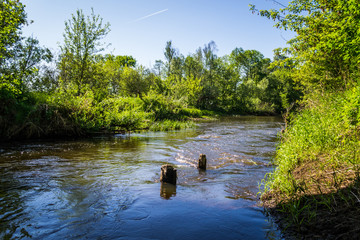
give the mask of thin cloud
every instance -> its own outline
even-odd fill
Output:
[[[148,18],[162,13],[168,11],[168,9],[163,9],[163,10],[153,13],[137,19],[133,21],[132,22],[132,23],[141,21]]]

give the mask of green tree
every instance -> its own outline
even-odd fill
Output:
[[[186,57],[184,63],[184,67],[185,77],[189,78],[190,77],[200,78],[202,75],[203,69],[202,62],[197,59],[196,56],[192,55],[190,55]]]
[[[136,59],[131,56],[123,55],[118,55],[116,56],[112,54],[107,54],[104,56],[98,55],[97,57],[104,62],[110,62],[114,63],[117,68],[130,67],[135,67],[136,65]]]
[[[154,73],[158,76],[161,76],[164,64],[162,60],[156,60],[154,65],[153,68]]]
[[[358,28],[360,24],[360,2],[356,0],[293,0],[288,5],[281,9],[277,10],[256,10],[255,6],[251,5],[251,11],[258,11],[261,15],[276,21],[275,27],[293,31],[298,34],[289,41],[290,47],[285,50],[290,53],[292,60],[296,62],[300,69],[295,76],[300,81],[306,86],[327,89],[331,88],[336,89],[351,86],[359,76],[358,66],[360,62],[360,47],[359,43],[360,35]]]
[[[59,82],[59,78],[58,69],[52,64],[48,65],[42,65],[39,69],[39,70],[36,74],[31,80],[30,87],[32,91],[40,92],[50,94],[54,93],[60,86]]]
[[[19,97],[28,91],[32,86],[35,79],[39,77],[38,71],[43,60],[48,62],[52,59],[52,55],[49,49],[39,46],[39,41],[33,37],[25,38],[21,36],[21,28],[26,22],[26,15],[23,8],[23,5],[17,1],[2,1],[0,4],[1,13],[0,20],[1,24],[0,51],[0,78],[1,80],[0,87],[2,94],[9,95],[13,97]]]
[[[13,52],[12,52],[14,45],[22,39],[20,30],[23,25],[27,23],[26,18],[26,14],[24,10],[24,6],[21,2],[13,0],[2,0],[0,3],[0,67],[7,58],[9,58],[12,56]]]
[[[167,70],[167,76],[170,76],[172,73],[172,63],[174,58],[178,56],[178,50],[172,46],[172,41],[168,41],[166,44],[165,51],[164,49],[164,54],[166,61],[165,65]]]
[[[303,95],[303,88],[300,82],[296,81],[293,76],[297,69],[292,59],[282,54],[282,49],[274,49],[274,62],[270,64],[269,68],[271,72],[267,77],[269,80],[269,85],[264,96],[266,99],[266,101],[275,103],[278,112],[282,112],[286,110],[290,110],[294,105],[295,107]]]
[[[136,66],[136,60],[131,56],[119,56],[121,55],[116,56],[111,54],[107,54],[104,56],[98,55],[97,57],[97,61],[99,65],[101,65],[102,70],[104,73],[104,78],[102,82],[109,85],[107,87],[110,92],[110,94],[116,95],[120,93],[121,89],[121,75],[125,67],[132,67],[132,68]]]
[[[13,74],[17,76],[17,78],[21,80],[23,88],[22,91],[26,89],[31,89],[35,79],[38,75],[38,70],[39,72],[41,61],[51,62],[53,56],[49,49],[39,46],[39,41],[33,37],[31,37],[20,43],[15,49],[15,53],[9,66]]]
[[[256,82],[258,82],[268,74],[268,68],[270,63],[270,59],[264,57],[259,51],[255,50],[244,50],[241,48],[237,48],[232,51],[230,57],[231,61],[235,69],[243,79],[245,81],[252,79]]]
[[[130,67],[125,67],[121,75],[121,89],[125,95],[136,97],[140,97],[142,99],[143,96],[149,91],[152,84],[152,80],[154,79],[154,75],[142,67],[138,69],[128,68]]]
[[[176,81],[180,82],[182,80],[183,76],[184,56],[180,55],[175,57],[174,57],[171,63],[172,74],[175,78]]]
[[[9,94],[15,96],[21,93],[20,89],[22,84],[20,79],[18,79],[11,74],[11,71],[8,66],[9,66],[8,61],[14,57],[14,49],[19,43],[22,39],[21,35],[21,31],[22,26],[27,23],[26,18],[26,14],[24,10],[24,5],[18,1],[12,0],[2,0],[0,3],[0,87],[1,95],[7,95]]]
[[[221,58],[221,64],[219,64],[218,69],[219,76],[217,80],[217,86],[219,94],[219,108],[223,111],[229,113],[240,112],[242,111],[241,106],[243,105],[240,101],[237,94],[238,92],[238,88],[240,84],[240,77],[238,73],[232,64],[231,65],[230,57],[227,55]]]
[[[217,74],[218,66],[222,63],[215,53],[217,51],[217,47],[214,41],[212,41],[207,44],[203,48],[200,54],[200,48],[197,52],[198,59],[201,59],[203,63],[202,86],[202,90],[199,96],[198,102],[197,106],[203,109],[213,110],[217,108],[218,102],[219,90],[216,85],[216,80],[219,76]]]
[[[92,8],[91,15],[86,17],[82,10],[77,10],[76,14],[72,14],[72,18],[65,23],[64,44],[60,47],[61,51],[59,66],[60,72],[60,77],[63,82],[67,83],[72,82],[77,88],[77,94],[81,94],[81,90],[83,86],[88,85],[92,87],[99,85],[95,82],[102,79],[95,79],[94,68],[96,60],[96,54],[104,50],[104,43],[100,42],[110,31],[110,23],[103,23],[103,19],[97,14],[96,16]]]

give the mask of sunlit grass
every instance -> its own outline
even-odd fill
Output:
[[[196,127],[196,125],[194,122],[190,121],[186,121],[182,122],[183,121],[163,120],[165,121],[159,121],[155,122],[150,126],[149,130],[152,131],[165,131],[176,130],[192,128]]]
[[[305,102],[304,109],[293,118],[291,123],[281,136],[281,142],[278,147],[274,161],[275,167],[274,171],[266,176],[262,198],[266,205],[278,208],[289,216],[289,220],[296,225],[308,224],[316,215],[316,206],[324,206],[329,209],[336,208],[332,199],[334,194],[349,186],[359,179],[360,154],[360,113],[359,109],[360,103],[360,89],[356,88],[343,93],[324,93],[311,95]],[[343,196],[344,200],[354,198],[349,192]]]

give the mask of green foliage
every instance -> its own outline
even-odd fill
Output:
[[[67,116],[68,119],[75,125],[82,129],[94,129],[99,128],[99,119],[96,119],[96,110],[97,110],[94,106],[94,93],[90,89],[84,90],[84,94],[80,95],[76,94],[77,90],[75,86],[71,87],[68,87],[65,92],[62,88],[56,93],[50,97],[49,102],[51,105],[58,108],[60,112]]]
[[[165,48],[164,55],[166,59],[167,63],[166,61],[167,76],[170,76],[172,73],[172,67],[174,58],[177,57],[178,53],[177,49],[175,49],[172,45],[172,41],[168,41]]]
[[[98,84],[97,88],[101,87],[102,88],[95,91],[103,91],[105,96],[103,98],[109,95],[115,96],[121,94],[126,94],[131,95],[132,92],[131,85],[129,89],[127,86],[132,80],[128,75],[133,75],[135,79],[133,80],[136,81],[136,79],[139,76],[127,68],[135,67],[137,61],[131,56],[116,56],[109,54],[104,55],[106,56],[98,55],[95,56],[95,66],[97,66],[97,72],[98,72],[96,81]]]
[[[143,111],[143,102],[138,98],[109,98],[99,103],[99,109],[101,109],[101,114],[103,121],[102,128],[110,129],[125,130],[129,131],[139,129],[147,128],[147,123],[152,115]]]
[[[242,76],[245,82],[246,81],[251,79],[258,83],[262,79],[267,76],[268,72],[268,68],[270,61],[270,59],[265,58],[261,53],[255,50],[245,50],[245,51],[241,48],[237,48],[231,52],[231,56],[230,54],[231,63],[236,70],[240,76]]]
[[[31,38],[24,39],[21,35],[21,27],[28,22],[26,22],[26,14],[24,11],[24,5],[18,1],[5,0],[0,2],[0,99],[9,97],[16,98],[22,98],[26,92],[34,76],[37,72],[39,63],[44,60],[49,61],[51,60],[52,56],[48,49],[40,47],[38,40]]]
[[[166,120],[164,119],[173,120],[181,119],[183,118],[182,109],[183,109],[182,105],[178,102],[174,101],[170,98],[159,94],[153,94],[151,93],[149,94],[143,98],[144,104],[144,108],[146,112],[150,112],[154,114],[154,120],[158,121],[159,120]]]
[[[215,43],[211,42],[200,48],[193,54],[183,57],[173,45],[171,41],[168,41],[164,53],[166,62],[158,60],[154,69],[158,78],[155,79],[152,89],[158,93],[175,99],[185,105],[205,110],[209,110],[221,112],[241,114],[251,113],[260,114],[269,114],[279,113],[284,111],[298,101],[302,95],[291,74],[286,74],[289,69],[287,64],[272,66],[270,59],[266,58],[259,52],[255,50],[244,50],[240,48],[236,48],[231,54],[220,58],[216,54],[217,49]],[[281,58],[277,52],[275,57]],[[163,77],[162,81],[159,77]]]
[[[103,20],[99,15],[95,15],[93,9],[90,16],[85,16],[82,10],[77,10],[76,14],[73,14],[71,19],[66,22],[65,23],[64,43],[61,47],[61,52],[59,66],[61,80],[66,83],[71,82],[77,87],[77,95],[82,94],[83,85],[88,85],[94,88],[99,88],[99,85],[103,85],[103,82],[97,71],[98,69],[95,64],[96,54],[104,50],[102,40],[109,32],[110,23],[103,24]]]
[[[32,91],[51,94],[55,92],[60,86],[59,77],[58,79],[57,69],[53,67],[55,66],[50,66],[42,65],[36,73],[28,83],[28,88],[29,86],[30,91]]]
[[[360,38],[358,27],[360,23],[360,5],[359,1],[353,0],[347,1],[299,0],[295,0],[290,2],[288,6],[278,10],[259,10],[261,15],[276,21],[275,27],[292,30],[298,34],[289,41],[291,47],[285,50],[292,55],[294,61],[301,65],[297,77],[303,84],[312,87],[332,89],[351,87],[354,82],[359,77],[358,70],[360,47],[358,43]],[[251,5],[251,10],[256,12],[255,6]]]
[[[43,94],[28,94],[27,98],[20,101],[17,99],[9,98],[4,101],[5,104],[0,107],[0,136],[2,136],[2,140],[13,139],[19,139],[39,137],[54,137],[56,136],[77,135],[81,134],[78,127],[67,118],[69,111],[64,112],[56,106],[47,101],[48,96]]]
[[[147,74],[145,70],[142,68],[136,70],[128,67],[125,67],[122,72],[121,77],[121,85],[120,87],[122,91],[125,95],[137,97],[137,96],[141,98],[144,95],[150,90],[150,86],[152,85],[152,79],[153,81],[152,75]]]
[[[268,174],[265,181],[265,188],[261,198],[265,201],[275,201],[276,209],[282,213],[287,224],[298,232],[302,233],[304,228],[322,221],[320,215],[327,215],[336,217],[347,208],[352,209],[353,203],[358,204],[358,197],[353,193],[359,190],[358,182],[360,174],[360,157],[359,153],[360,135],[360,117],[359,113],[360,101],[360,90],[358,86],[341,93],[321,93],[317,92],[307,95],[303,110],[293,117],[291,123],[281,136],[281,142],[277,150],[274,162],[276,166],[274,172]]]
[[[12,52],[14,45],[21,40],[21,32],[20,30],[23,25],[26,24],[26,14],[24,10],[24,6],[21,2],[13,0],[2,0],[0,3],[0,67],[5,62],[7,58],[11,58],[13,53]]]
[[[286,67],[269,68],[271,61],[255,50],[236,49],[229,55],[218,57],[216,44],[212,41],[185,57],[168,41],[164,50],[164,61],[158,60],[152,71],[136,64],[136,60],[131,56],[117,56],[110,54],[100,54],[106,47],[101,41],[110,32],[110,23],[103,23],[103,19],[93,11],[86,17],[82,10],[77,10],[65,24],[64,41],[61,45],[59,58],[47,65],[40,65],[45,61],[52,61],[52,53],[47,49],[39,46],[39,42],[34,38],[22,39],[20,29],[26,22],[26,16],[23,5],[17,1],[6,0],[1,3],[1,18],[3,26],[0,47],[0,68],[1,72],[0,99],[4,104],[0,109],[2,115],[0,123],[2,129],[29,129],[25,137],[38,136],[61,135],[61,130],[66,135],[79,135],[96,131],[130,131],[138,129],[177,129],[194,125],[185,122],[192,118],[201,118],[205,115],[214,115],[214,111],[234,114],[257,113],[264,114],[280,112],[297,99],[293,93],[292,76],[286,75]],[[0,133],[9,138],[22,135],[12,130],[6,134],[5,130]]]
[[[192,122],[186,121],[187,122],[182,121],[166,120],[162,120],[164,121],[159,121],[155,122],[151,125],[149,130],[154,131],[164,131],[177,130],[190,128],[194,128],[195,126],[196,125]]]
[[[131,56],[115,56],[111,54],[106,54],[105,57],[104,57],[107,62],[111,62],[112,63],[119,68],[124,67],[135,67],[136,65],[136,60]]]
[[[193,78],[200,79],[203,71],[203,67],[200,56],[196,56],[196,54],[192,55],[194,56],[190,55],[185,58],[183,69],[184,67],[184,71],[186,78],[192,77]]]
[[[49,49],[45,48],[39,46],[39,42],[37,39],[30,37],[19,43],[14,49],[14,55],[12,60],[8,59],[7,64],[9,70],[12,74],[12,76],[20,80],[21,84],[19,87],[20,91],[24,93],[31,88],[40,68],[41,63],[46,62],[50,62],[53,56]]]
[[[143,102],[138,98],[108,98],[98,103],[94,99],[94,95],[91,90],[86,91],[84,95],[78,96],[74,94],[75,90],[72,92],[67,91],[57,93],[50,101],[64,112],[68,112],[68,115],[71,121],[85,131],[97,131],[102,129],[115,130],[120,130],[129,131],[138,129],[147,128],[146,123],[152,115],[143,111]]]
[[[184,90],[186,93],[186,97],[187,97],[186,101],[188,105],[192,106],[196,106],[197,105],[199,96],[203,89],[203,87],[201,84],[202,80],[194,77],[193,76],[189,76],[184,82],[183,87],[184,85]]]
[[[342,119],[346,127],[351,131],[352,131],[357,128],[360,124],[360,87],[358,86],[351,89],[349,90],[347,96],[344,100],[343,106],[342,109]]]
[[[265,180],[265,188],[262,197],[266,204],[270,204],[285,215],[291,227],[297,227],[298,232],[303,233],[306,225],[313,230],[315,225],[325,215],[338,217],[338,213],[351,208],[353,200],[358,204],[358,197],[354,194],[358,189],[358,182],[360,174],[359,141],[360,132],[359,115],[360,100],[359,79],[360,75],[358,69],[360,58],[359,43],[360,1],[292,0],[280,10],[258,10],[252,5],[251,10],[276,22],[275,26],[282,29],[294,31],[297,35],[289,41],[290,47],[276,50],[274,61],[270,68],[272,72],[267,77],[271,89],[277,89],[279,94],[265,90],[266,94],[277,105],[287,109],[285,116],[288,124],[281,136],[281,142],[278,147],[274,161],[276,167],[273,173],[268,174]],[[304,98],[301,111],[296,114],[288,112],[300,98]],[[270,99],[261,99],[266,103]],[[333,223],[333,219],[327,221]]]
[[[268,189],[279,191],[290,196],[297,193],[300,190],[299,183],[293,176],[293,170],[298,167],[315,160],[321,158],[323,166],[329,166],[336,165],[340,167],[351,165],[357,169],[360,162],[358,155],[354,160],[354,153],[358,152],[357,146],[360,142],[357,137],[360,117],[359,112],[360,103],[359,100],[360,89],[357,87],[347,91],[343,94],[331,94],[321,95],[318,93],[311,94],[306,101],[306,106],[292,121],[291,125],[287,128],[282,137],[282,141],[277,150],[275,162],[277,167],[274,173],[270,174],[267,184]],[[336,162],[340,160],[340,165]]]

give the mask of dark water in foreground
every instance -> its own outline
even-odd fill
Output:
[[[258,184],[266,173],[271,171],[270,160],[275,150],[276,135],[281,126],[280,119],[272,117],[238,117],[207,123],[201,123],[197,129],[172,132],[150,132],[131,134],[131,136],[117,135],[110,137],[98,137],[84,140],[43,142],[39,141],[0,146],[0,239],[160,239],[278,239],[280,235],[271,221],[257,205]],[[162,185],[159,181],[161,164],[170,163],[176,165],[178,170],[178,185],[174,188]],[[195,165],[200,153],[206,154],[208,159],[208,171],[199,173]]]

